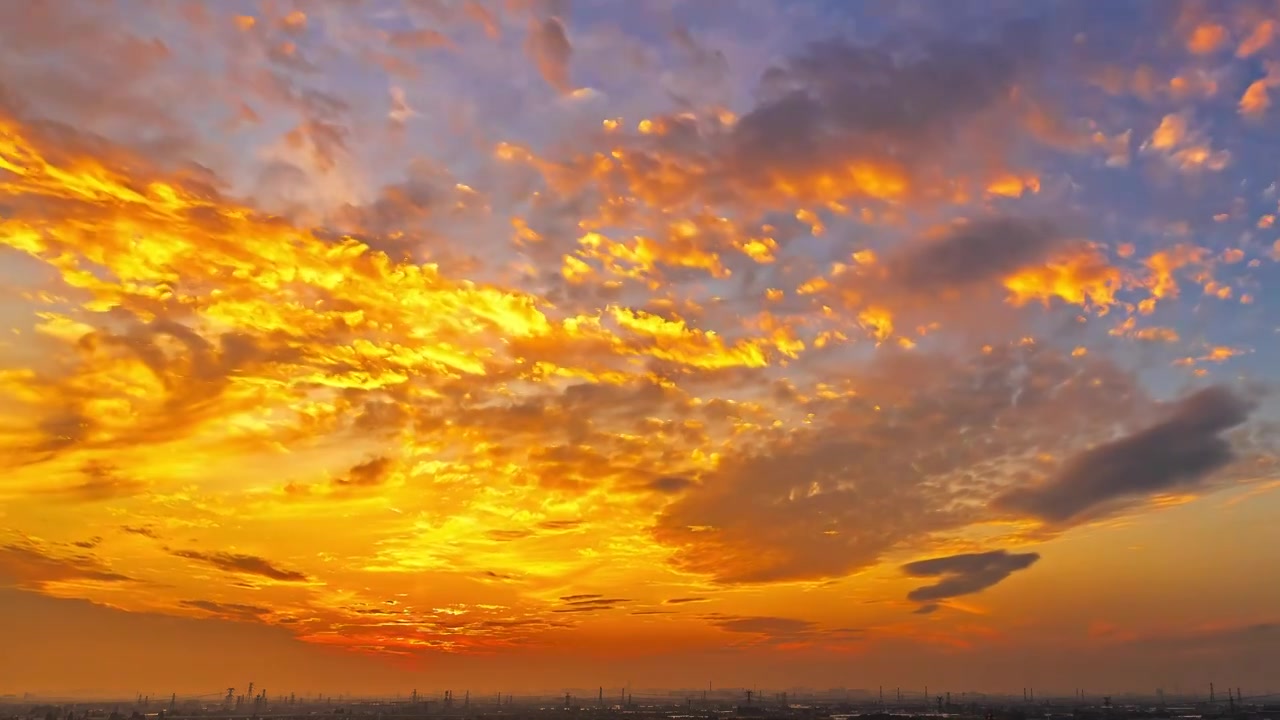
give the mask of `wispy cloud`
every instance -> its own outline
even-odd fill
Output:
[[[230,572],[259,576],[283,582],[305,582],[310,579],[306,574],[296,571],[281,569],[265,559],[257,556],[235,553],[220,552],[208,553],[192,550],[176,550],[171,553],[177,557],[197,561]]]
[[[37,543],[29,542],[10,544],[0,547],[0,578],[6,585],[25,588],[31,587],[40,588],[46,584],[67,581],[86,581],[112,583],[127,582],[133,580],[128,576],[114,571],[97,556],[85,553],[65,554],[51,552]]]

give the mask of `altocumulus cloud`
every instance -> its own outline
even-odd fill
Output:
[[[992,517],[989,500],[1006,490],[1008,479],[994,467],[1014,472],[1016,481],[1032,480],[1036,454],[1055,450],[1064,455],[1076,451],[1078,438],[1091,438],[1117,421],[1132,421],[1150,405],[1132,377],[1107,362],[1070,358],[1053,351],[1032,347],[998,350],[971,359],[907,353],[888,355],[851,379],[864,389],[859,395],[827,399],[812,398],[797,407],[819,419],[803,431],[780,433],[768,442],[724,456],[717,468],[663,509],[654,531],[657,540],[674,547],[676,565],[730,583],[753,583],[842,576],[877,563],[889,548]]]

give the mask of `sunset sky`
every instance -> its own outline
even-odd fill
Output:
[[[1207,692],[1208,682],[1266,693],[1280,648],[1280,293],[1280,2],[599,0],[121,0],[0,1],[0,693],[221,694],[250,682],[275,693],[560,692],[569,687],[829,687],[1007,691],[1023,688]]]

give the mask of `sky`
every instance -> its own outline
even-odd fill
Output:
[[[275,693],[561,692],[566,688],[891,688],[1002,692],[1207,692],[1208,683],[1263,695],[1280,641],[1278,405],[1280,107],[1280,2],[823,2],[747,0],[97,1],[0,3],[0,615],[1,693],[218,696],[252,682]]]

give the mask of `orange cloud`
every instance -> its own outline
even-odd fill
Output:
[[[1280,84],[1280,65],[1273,63],[1268,63],[1266,76],[1250,83],[1239,100],[1238,106],[1240,114],[1254,119],[1261,118],[1270,106],[1269,88],[1275,87]]]
[[[1269,19],[1264,19],[1256,23],[1236,49],[1236,56],[1241,58],[1250,57],[1269,45],[1276,35],[1276,21]]]
[[[1177,298],[1180,288],[1176,275],[1178,271],[1189,267],[1197,269],[1196,273],[1198,278],[1207,279],[1206,271],[1203,264],[1208,258],[1208,252],[1202,248],[1186,245],[1180,245],[1167,250],[1157,251],[1144,260],[1148,273],[1143,283],[1150,294],[1151,305],[1144,311],[1149,312],[1159,300]]]
[[[1195,171],[1200,170],[1221,171],[1230,163],[1231,157],[1229,152],[1224,150],[1214,150],[1200,132],[1194,131],[1190,128],[1186,114],[1166,114],[1153,132],[1144,149],[1163,153],[1174,166],[1184,171]]]
[[[1209,54],[1214,52],[1224,45],[1229,39],[1229,34],[1226,28],[1216,23],[1202,23],[1193,29],[1187,40],[1187,49],[1194,54]]]
[[[1000,505],[1010,490],[1032,488],[1114,440],[1114,428],[1158,427],[1164,409],[1089,327],[1103,314],[1114,337],[1179,343],[1179,328],[1136,324],[1190,282],[1223,299],[1256,286],[1241,253],[1152,243],[1136,222],[1114,256],[1087,240],[1109,224],[1056,215],[1073,183],[1059,167],[1026,164],[1063,153],[1096,154],[1100,172],[1127,173],[1132,138],[1123,114],[1076,117],[1049,103],[1036,28],[1013,24],[974,44],[941,37],[910,54],[843,42],[812,45],[768,65],[744,109],[715,39],[676,31],[676,62],[616,28],[566,26],[545,5],[463,3],[368,20],[346,7],[234,17],[192,4],[148,19],[148,32],[180,17],[195,47],[225,45],[227,77],[208,78],[177,45],[103,35],[49,13],[26,39],[0,29],[11,57],[45,46],[101,48],[101,95],[44,61],[6,65],[5,78],[31,71],[0,115],[0,239],[10,277],[0,290],[9,330],[0,341],[0,514],[12,527],[0,542],[0,583],[132,617],[173,616],[406,663],[450,653],[458,666],[524,679],[567,667],[721,651],[765,668],[776,651],[825,668],[832,654],[919,653],[918,641],[968,648],[1004,646],[1040,591],[1003,582],[1035,554],[1001,552],[1070,532],[1038,521],[1054,514],[1053,499]],[[1089,512],[1136,514],[1256,478],[1258,465],[1210,465],[1220,472],[1125,495],[1086,498]],[[1189,114],[1171,114],[1155,128],[1146,149],[1187,170],[1227,168]],[[1137,69],[1115,85],[1148,98],[1213,98],[1218,74]],[[1240,349],[1224,340],[1193,355],[1189,368],[1211,375]],[[1216,206],[1189,208],[1183,227],[1152,217],[1150,226],[1183,233]],[[1269,450],[1256,433],[1233,444],[1250,460]],[[589,71],[610,93],[574,86],[577,70]],[[560,98],[524,86],[534,70]],[[939,631],[954,613],[982,616]],[[904,562],[925,582],[898,577]]]
[[[1083,249],[1052,259],[1042,267],[1026,269],[1005,279],[1003,284],[1010,292],[1010,300],[1018,305],[1034,302],[1047,303],[1055,299],[1105,312],[1116,302],[1116,293],[1122,285],[1122,275],[1118,269],[1110,265],[1101,253],[1092,249]]]

